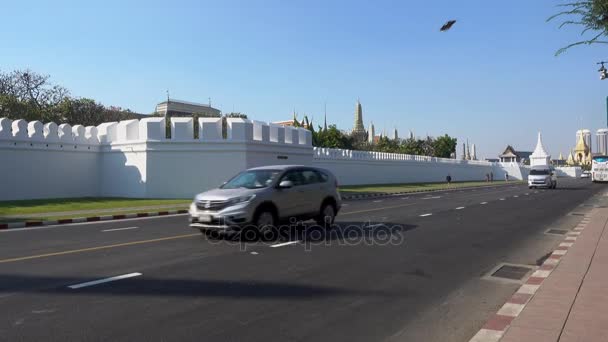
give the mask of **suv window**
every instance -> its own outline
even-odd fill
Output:
[[[302,170],[302,175],[305,181],[305,184],[313,184],[322,182],[322,180],[320,176],[316,171],[312,170]]]
[[[288,180],[292,182],[294,186],[298,186],[306,184],[306,183],[305,179],[302,174],[302,171],[298,170],[290,170],[285,173],[285,175],[281,178],[281,182],[282,181]]]
[[[319,171],[315,171],[317,174],[319,178],[320,182],[327,182],[329,178],[328,175],[324,173]]]

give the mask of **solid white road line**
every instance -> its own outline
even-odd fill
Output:
[[[466,208],[464,207],[459,207],[455,208],[455,210],[461,210]]]
[[[128,230],[137,229],[140,227],[127,227],[123,228],[119,228],[111,229],[102,230],[102,232],[108,232],[117,231]]]
[[[272,248],[275,248],[285,246],[299,243],[299,241],[288,241],[290,242],[281,243],[269,246]]]
[[[424,200],[433,199],[438,199],[442,197],[440,196],[435,196],[431,197],[427,197],[423,198]]]
[[[484,205],[488,203],[489,202],[482,202],[479,204]]]
[[[89,225],[107,225],[110,221],[97,221],[89,222],[81,221],[68,224],[63,224],[44,226],[6,229],[0,230],[0,234],[7,233],[11,233],[27,231],[34,230],[53,229],[58,228],[69,228],[78,226]],[[181,214],[146,217],[120,219],[114,221],[121,221],[123,222],[128,221],[145,220],[164,219],[179,216],[186,216],[189,214],[185,213],[186,214]]]
[[[505,200],[505,198],[501,198],[498,200],[503,201]]]
[[[67,286],[71,289],[77,289],[85,287],[92,286],[100,284],[118,280],[130,278],[139,276],[143,275],[140,273],[129,273],[131,274],[126,274],[118,276],[88,282]]]
[[[423,214],[419,216],[421,217],[425,217],[430,216],[433,214],[431,213],[426,213],[428,214]]]
[[[375,200],[372,202],[377,203],[379,203],[383,201],[384,200]]]

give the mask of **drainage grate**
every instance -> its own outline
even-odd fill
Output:
[[[509,265],[504,265],[490,275],[493,277],[502,278],[513,280],[522,280],[527,274],[527,273],[531,271],[531,268],[523,266]]]
[[[549,229],[544,233],[548,234],[561,235],[566,235],[568,232],[568,230],[556,229]]]

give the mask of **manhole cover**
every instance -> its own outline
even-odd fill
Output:
[[[564,235],[568,233],[568,230],[556,229],[548,229],[545,233],[549,234],[560,235]]]
[[[494,277],[503,278],[513,280],[522,280],[531,269],[527,267],[522,266],[508,265],[503,265],[490,276]]]

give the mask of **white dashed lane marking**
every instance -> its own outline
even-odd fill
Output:
[[[479,204],[484,205],[488,203],[489,202],[482,202]]]
[[[114,281],[130,278],[140,276],[143,274],[139,273],[129,273],[131,274],[126,274],[113,277],[106,278],[88,282],[73,285],[67,286],[71,289],[78,289],[82,288],[96,285],[109,282]]]
[[[433,214],[431,213],[426,213],[428,214],[423,214],[419,216],[421,217],[425,217],[430,216]]]
[[[455,210],[461,210],[466,208],[464,207],[459,207],[455,208]]]
[[[300,241],[288,241],[290,242],[281,243],[269,246],[272,248],[274,248],[286,246],[296,244]]]
[[[110,232],[117,231],[130,230],[137,229],[140,227],[127,227],[123,228],[119,228],[111,229],[102,230],[102,232]]]

